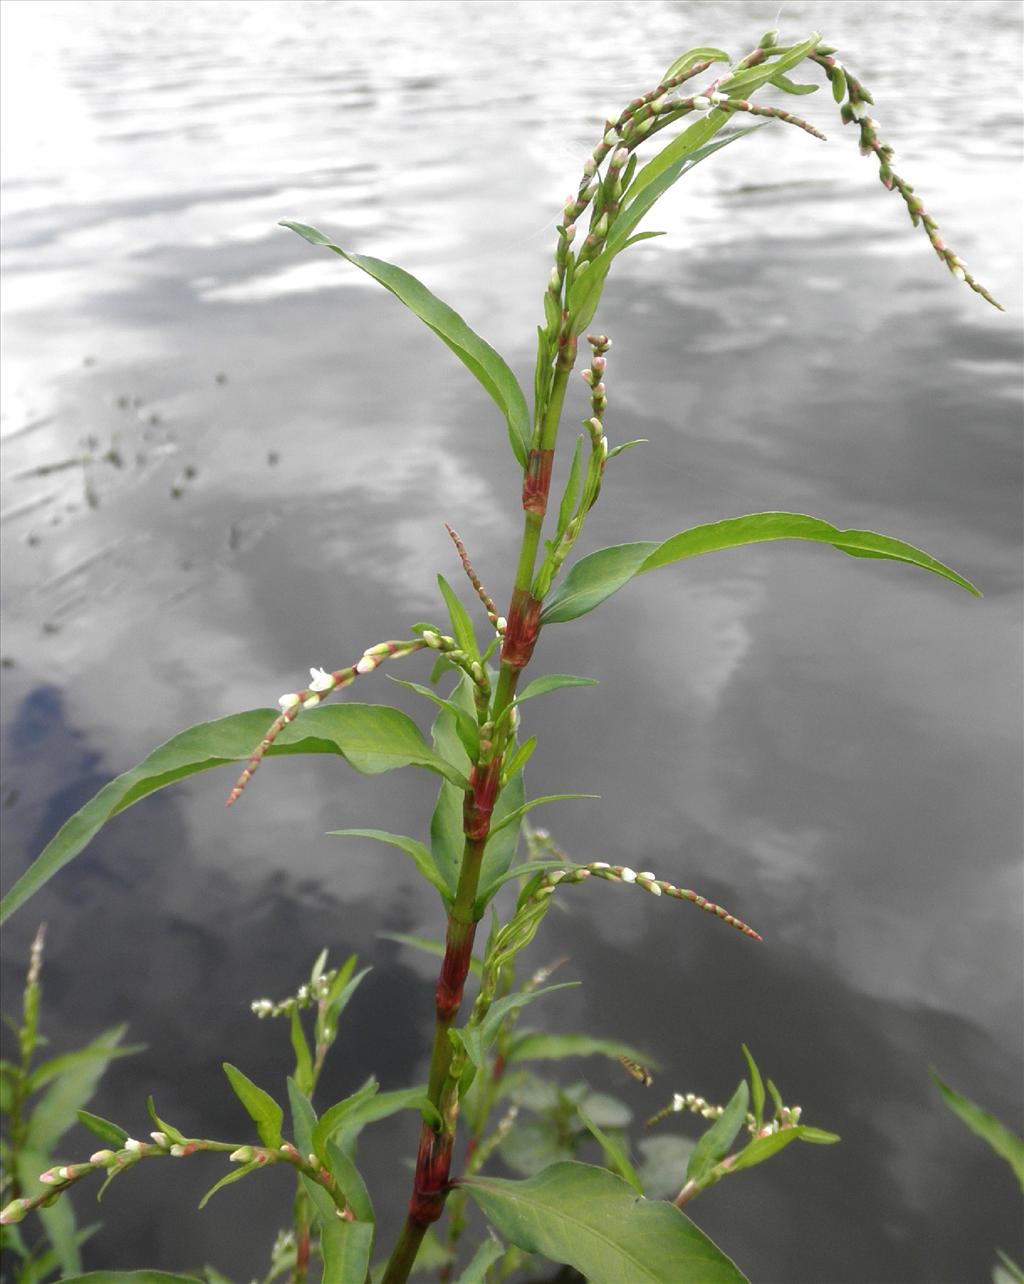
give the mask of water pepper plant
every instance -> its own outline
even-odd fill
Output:
[[[859,144],[952,276],[1000,307],[945,242],[914,188],[893,169],[893,148],[880,139],[870,92],[817,34],[784,46],[773,30],[736,63],[718,48],[696,47],[676,57],[655,86],[606,123],[561,216],[537,341],[532,407],[505,360],[420,281],[391,263],[342,247],[306,223],[282,224],[376,280],[432,329],[485,388],[500,412],[520,477],[523,521],[510,603],[501,615],[456,532],[448,528],[471,589],[476,618],[442,574],[437,583],[446,619],[412,624],[405,636],[376,643],[338,669],[312,668],[308,683],[280,697],[278,710],[258,709],[191,727],[112,782],[69,820],[3,900],[4,918],[77,854],[109,818],[151,793],[200,770],[244,762],[227,804],[236,804],[263,760],[280,754],[335,754],[358,772],[374,774],[414,765],[440,778],[427,842],[377,829],[342,830],[399,848],[437,893],[445,924],[439,941],[407,940],[441,957],[427,1083],[383,1094],[373,1079],[317,1114],[312,1099],[342,1011],[362,977],[353,958],[333,969],[322,954],[299,992],[286,1001],[256,1000],[257,1016],[286,1019],[296,1062],[285,1106],[234,1066],[224,1066],[231,1086],[254,1121],[258,1140],[218,1141],[186,1137],[149,1108],[156,1128],[145,1143],[97,1116],[80,1117],[105,1143],[88,1161],[50,1167],[3,1210],[0,1221],[12,1227],[94,1171],[114,1178],[146,1158],[224,1152],[234,1166],[213,1189],[275,1164],[290,1165],[298,1182],[292,1224],[275,1242],[268,1276],[303,1281],[317,1261],[325,1282],[400,1284],[425,1263],[465,1283],[508,1279],[536,1256],[570,1266],[596,1284],[725,1284],[745,1277],[681,1210],[711,1184],[766,1159],[792,1141],[831,1142],[835,1135],[804,1125],[747,1052],[747,1075],[724,1107],[682,1090],[647,1120],[651,1129],[683,1116],[711,1122],[700,1141],[652,1135],[640,1144],[639,1167],[625,1138],[623,1111],[580,1084],[564,1086],[539,1077],[530,1067],[543,1059],[592,1054],[615,1057],[643,1085],[655,1078],[649,1057],[612,1040],[516,1031],[521,1009],[557,987],[544,984],[562,959],[517,982],[516,959],[538,932],[556,893],[593,878],[694,904],[716,915],[758,949],[759,933],[726,910],[647,871],[604,860],[574,861],[525,818],[532,809],[568,795],[528,796],[523,782],[537,738],[526,734],[530,700],[589,680],[559,673],[525,678],[545,629],[584,617],[635,578],[716,550],[777,540],[809,540],[852,556],[906,562],[977,595],[969,580],[920,549],[896,538],[792,512],[756,512],[572,557],[590,511],[608,489],[608,464],[639,442],[610,443],[606,428],[612,340],[592,327],[612,264],[636,243],[660,233],[639,228],[659,199],[696,165],[774,120],[822,139],[819,130],[789,111],[752,101],[765,85],[799,97],[817,88],[789,77],[799,67],[822,73]],[[373,1121],[407,1108],[421,1116],[405,1223],[392,1246],[377,1244],[373,1203],[356,1163],[356,1140]],[[429,741],[411,717],[387,704],[327,703],[358,680],[420,653],[434,662],[429,683],[401,682],[437,708]],[[589,392],[589,414],[568,444],[560,434],[567,389],[578,363]],[[490,1228],[469,1262],[459,1256],[470,1201],[481,1210]],[[558,448],[569,460],[562,495],[550,493]],[[582,1163],[576,1152],[596,1142],[602,1165]],[[518,1177],[491,1174],[490,1162],[499,1156]],[[432,1228],[449,1212],[444,1238]]]

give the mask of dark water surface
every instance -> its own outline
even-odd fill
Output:
[[[785,35],[821,28],[874,90],[883,133],[955,247],[1009,308],[1003,317],[949,279],[819,93],[798,103],[833,142],[774,126],[690,175],[652,224],[672,234],[634,249],[608,290],[599,321],[611,337],[608,428],[613,440],[651,439],[612,465],[585,547],[660,537],[704,520],[778,507],[909,538],[981,585],[982,602],[914,569],[789,544],[717,555],[642,579],[594,616],[544,633],[538,665],[601,679],[595,692],[561,692],[523,711],[542,744],[529,771],[532,792],[600,792],[603,801],[566,803],[545,818],[573,857],[626,862],[716,898],[764,932],[760,947],[694,910],[603,883],[565,894],[530,957],[572,956],[564,974],[585,981],[530,1011],[535,1024],[623,1037],[648,1048],[666,1068],[649,1094],[592,1060],[570,1068],[632,1101],[640,1119],[675,1089],[726,1098],[741,1073],[741,1039],[810,1122],[842,1133],[841,1147],[799,1149],[700,1198],[693,1215],[762,1284],[951,1284],[988,1279],[996,1245],[1021,1256],[1019,1205],[1009,1172],[940,1105],[926,1067],[1021,1128],[1020,312],[1019,7],[979,0],[972,4],[785,4]],[[776,20],[777,4],[93,3],[5,5],[4,786],[5,887],[94,790],[184,725],[271,702],[315,665],[338,666],[437,611],[432,578],[458,573],[442,522],[459,529],[494,596],[507,601],[520,522],[515,472],[494,407],[447,351],[367,279],[274,225],[298,217],[418,274],[507,356],[527,386],[556,215],[604,116],[650,84],[678,50],[711,41],[739,54]],[[362,825],[425,837],[434,787],[423,772],[367,778],[317,759],[270,763],[231,814],[221,808],[230,773],[205,775],[126,812],[9,924],[2,946],[11,1011],[34,927],[47,919],[46,1030],[59,1050],[125,1018],[149,1051],[113,1066],[94,1108],[145,1134],[145,1093],[187,1134],[245,1137],[247,1126],[218,1069],[226,1056],[267,1086],[281,1084],[289,1050],[247,1012],[251,998],[291,992],[322,944],[376,967],[351,1005],[324,1102],[376,1071],[386,1088],[417,1081],[430,1034],[433,967],[378,936],[381,931],[441,932],[439,909],[397,856],[324,831]],[[182,1268],[209,1262],[239,1280],[261,1271],[290,1193],[280,1173],[226,1192],[202,1215],[193,1208],[215,1169],[147,1164],[107,1195],[87,1265]],[[380,1127],[369,1155],[377,1206],[403,1207],[416,1125],[407,1116]],[[378,675],[354,697],[420,709]],[[85,1133],[67,1138],[67,1159],[93,1149]],[[580,384],[566,421],[586,413]]]

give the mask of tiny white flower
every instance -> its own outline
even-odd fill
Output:
[[[309,709],[315,707],[320,703],[321,697],[317,694],[312,694],[304,700],[302,702],[303,709]]]
[[[672,1101],[672,1109],[676,1112],[683,1110],[686,1104],[686,1100],[682,1094],[674,1093]]]
[[[295,693],[288,693],[278,697],[278,703],[282,710],[286,711],[300,703],[300,697]]]
[[[262,998],[253,1001],[250,1006],[253,1013],[261,1018],[270,1015],[273,1009],[273,1003],[270,999]]]
[[[711,99],[703,95],[697,95],[692,100],[693,108],[703,110],[709,108],[712,104]]]
[[[358,662],[355,667],[357,673],[361,675],[369,674],[374,671],[378,664],[378,660],[374,657],[364,655]]]
[[[623,867],[620,874],[620,877],[623,882],[631,884],[635,883],[637,876],[636,872],[629,867]]]
[[[729,95],[719,92],[715,92],[709,95],[709,97],[711,102],[717,104],[728,101]]]
[[[323,692],[331,690],[335,685],[335,681],[331,674],[321,668],[311,668],[310,671],[311,680],[309,686],[309,690],[316,692]]]
[[[862,101],[850,99],[849,104],[850,112],[854,119],[861,120],[867,114],[866,109],[866,103]]]
[[[123,1148],[132,1152],[141,1152],[144,1148],[144,1143],[143,1143],[136,1139],[128,1137],[123,1144]]]

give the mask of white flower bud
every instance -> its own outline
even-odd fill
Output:
[[[672,1109],[674,1112],[678,1112],[684,1109],[686,1104],[683,1094],[675,1093],[672,1100]]]
[[[858,121],[865,117],[867,104],[860,100],[851,99],[848,104],[850,112],[854,119]]]
[[[645,890],[656,896],[660,896],[662,893],[662,887],[656,882],[653,882],[645,884]]]
[[[605,869],[611,868],[608,862],[601,861],[591,862],[590,867],[592,870]]]
[[[321,668],[311,668],[310,671],[311,680],[309,685],[309,689],[314,692],[324,692],[329,691],[336,685],[335,680],[331,674]]]
[[[617,169],[622,168],[627,162],[629,155],[628,149],[624,147],[620,147],[614,153],[610,162],[611,166]]]
[[[507,628],[507,620],[504,616],[497,617],[496,626],[496,630],[499,634],[503,634]]]
[[[604,136],[603,141],[606,146],[613,147],[620,141],[618,134],[615,129],[610,129]]]
[[[709,96],[710,101],[715,104],[723,103],[729,101],[729,95],[719,92],[712,92]]]
[[[652,101],[650,105],[653,112],[657,114],[663,111],[668,100],[668,94],[663,94]]]
[[[288,693],[278,697],[278,705],[285,711],[294,707],[300,703],[300,697],[295,693]]]
[[[952,273],[956,279],[963,282],[966,278],[966,274],[963,268],[959,266],[952,267]]]
[[[439,649],[441,642],[440,634],[430,630],[425,630],[422,634],[422,638],[426,645],[433,649]]]
[[[549,872],[547,876],[548,882],[553,885],[558,883],[567,876],[568,871],[560,869]]]
[[[637,876],[636,872],[631,867],[623,867],[620,873],[621,881],[631,884],[635,883]]]
[[[102,1149],[93,1153],[89,1158],[89,1162],[96,1165],[107,1164],[111,1160],[115,1158],[115,1152],[109,1149]]]
[[[123,1146],[124,1149],[136,1153],[141,1152],[144,1148],[145,1144],[136,1139],[129,1137],[124,1141]]]
[[[166,1133],[159,1131],[154,1131],[149,1134],[153,1141],[162,1148],[169,1148],[170,1140]]]
[[[312,694],[305,699],[302,703],[303,709],[310,709],[317,706],[321,702],[321,697],[317,694]]]
[[[358,662],[355,667],[357,673],[361,675],[365,675],[373,672],[378,665],[379,661],[374,657],[364,655]]]
[[[170,1156],[179,1158],[185,1156],[185,1147],[180,1144],[175,1144],[170,1147]]]
[[[697,95],[692,100],[692,104],[695,109],[705,110],[711,106],[711,99],[703,95]]]

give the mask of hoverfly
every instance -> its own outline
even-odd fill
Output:
[[[618,1058],[620,1063],[632,1077],[646,1087],[651,1086],[654,1080],[651,1071],[644,1066],[633,1060],[624,1056]]]

